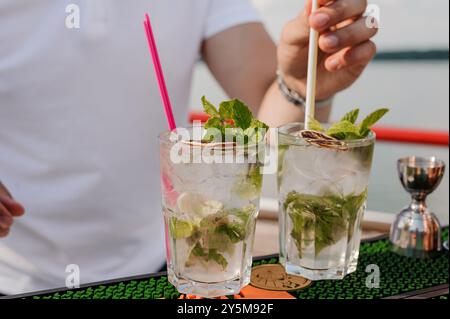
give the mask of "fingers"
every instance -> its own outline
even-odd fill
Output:
[[[4,237],[8,235],[9,234],[9,230],[13,223],[13,218],[9,212],[4,205],[0,203],[0,237]]]
[[[13,219],[11,214],[7,208],[0,202],[0,227],[9,227],[12,225]]]
[[[8,195],[4,195],[0,193],[0,204],[1,204],[10,212],[12,216],[17,217],[22,216],[25,212],[25,211],[24,207],[9,196]]]
[[[300,14],[300,16],[288,23],[285,27],[282,33],[282,41],[288,44],[307,44],[309,39],[309,28],[310,26],[322,32],[332,29],[339,29],[352,23],[355,19],[359,19],[363,14],[367,7],[367,0],[338,0],[331,2],[328,0],[319,0],[319,3],[322,7],[315,12],[311,14],[311,0],[307,0],[305,9]]]
[[[365,11],[367,7],[367,0],[338,0],[333,2],[329,5],[326,4],[331,1],[324,1],[320,0],[318,4],[324,5],[310,15],[309,20],[310,26],[319,31],[323,31],[328,29],[333,26],[337,25],[343,21],[348,20],[348,19],[361,16]]]
[[[307,45],[309,38],[309,33],[308,16],[306,11],[302,11],[299,17],[287,23],[283,29],[281,37],[281,42],[292,45],[302,44]]]
[[[367,41],[356,46],[350,48],[346,48],[334,54],[327,58],[325,62],[325,67],[328,71],[333,72],[346,68],[354,66],[365,66],[372,60],[376,53],[376,45],[371,41]]]
[[[0,228],[0,238],[2,238],[8,236],[9,232],[10,232],[10,228],[5,228],[7,229]]]
[[[373,37],[378,32],[378,28],[371,28],[367,27],[366,23],[365,18],[360,18],[355,22],[334,32],[330,32],[319,37],[319,46],[321,50],[327,53],[334,53],[346,47],[350,47],[367,41]]]
[[[11,226],[12,226],[14,217],[18,217],[24,214],[24,210],[23,206],[15,201],[11,196],[7,189],[0,183],[0,238],[6,237],[9,234]]]
[[[7,210],[5,206],[0,203],[0,228],[10,228],[13,222],[13,218],[9,211]]]

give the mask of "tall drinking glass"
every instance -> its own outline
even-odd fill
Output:
[[[283,126],[279,131],[279,163],[278,178],[280,213],[280,260],[289,274],[299,275],[311,280],[334,279],[341,279],[346,275],[356,270],[362,229],[361,224],[366,205],[367,192],[374,148],[375,136],[372,132],[368,138],[349,141],[336,145],[326,141],[305,139],[297,133],[303,129],[303,124],[296,123]]]
[[[255,225],[259,209],[259,202],[262,180],[257,148],[237,147],[235,143],[203,143],[181,138],[171,142],[170,133],[163,133],[159,136],[162,189],[162,207],[165,220],[168,276],[169,280],[181,293],[192,294],[208,298],[239,293],[242,287],[249,284],[252,261],[251,253],[253,244]]]

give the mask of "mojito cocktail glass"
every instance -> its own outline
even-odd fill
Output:
[[[160,156],[162,188],[162,207],[165,220],[168,276],[169,280],[180,292],[209,298],[239,293],[242,287],[249,284],[252,261],[251,253],[253,244],[255,225],[259,209],[259,202],[262,180],[257,148],[238,146],[234,143],[206,143],[184,139],[172,141],[168,132],[160,135]]]
[[[279,131],[279,162],[278,177],[280,216],[280,260],[289,274],[299,275],[311,280],[332,279],[341,279],[347,274],[356,271],[362,230],[361,224],[366,205],[367,193],[373,155],[375,137],[373,132],[367,138],[340,142],[334,145],[328,141],[308,140],[298,134],[303,128],[303,124],[297,123],[283,126]]]

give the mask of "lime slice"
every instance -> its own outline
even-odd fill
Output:
[[[174,217],[172,219],[171,217],[170,227],[170,231],[172,235],[173,238],[177,240],[180,239],[188,238],[189,237],[193,234],[194,228],[193,224],[187,221],[179,219],[178,219]]]
[[[187,215],[199,214],[201,213],[202,207],[205,200],[201,194],[188,192],[181,193],[177,200],[178,210],[179,208],[180,213],[189,214]]]

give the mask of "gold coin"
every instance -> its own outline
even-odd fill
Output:
[[[306,287],[310,285],[311,281],[302,277],[298,276],[293,276],[286,273],[284,267],[279,264],[268,264],[264,265],[253,267],[251,276],[251,280],[250,284],[255,287],[268,290],[281,291],[292,291],[301,289]]]

